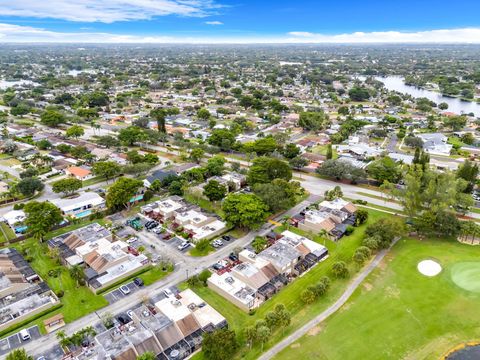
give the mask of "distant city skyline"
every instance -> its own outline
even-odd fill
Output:
[[[432,1],[405,0],[396,2],[375,0],[363,2],[348,0],[342,2],[303,0],[294,1],[216,0],[82,0],[71,1],[57,0],[42,1],[33,0],[0,0],[0,42],[74,42],[97,43],[424,43],[480,43],[480,1],[460,0],[453,4],[444,0]]]

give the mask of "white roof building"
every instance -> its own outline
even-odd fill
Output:
[[[72,198],[64,198],[54,199],[48,200],[53,204],[59,208],[62,212],[66,214],[80,210],[87,210],[85,209],[104,207],[105,201],[101,196],[96,193],[92,192],[81,192],[78,197]]]

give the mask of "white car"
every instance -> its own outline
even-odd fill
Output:
[[[124,295],[128,295],[131,292],[129,288],[127,287],[129,286],[123,285],[119,288],[120,290]]]
[[[138,237],[132,237],[128,239],[125,241],[129,244],[131,244],[137,241],[138,241]]]
[[[190,245],[191,247],[191,243],[186,241],[182,242],[180,245],[179,244],[177,248],[181,251],[189,247]]]
[[[212,246],[216,248],[223,246],[223,242],[222,241],[217,239],[218,240],[214,240],[212,243]]]
[[[133,310],[128,310],[126,313],[129,318],[132,319],[133,319],[133,314],[134,314]]]
[[[173,297],[173,292],[169,289],[167,288],[163,290],[164,295],[168,298]]]

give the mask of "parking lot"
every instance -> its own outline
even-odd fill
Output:
[[[41,359],[42,357],[42,355],[45,359],[46,360],[54,360],[61,359],[65,356],[64,352],[60,346],[61,345],[57,345],[51,348],[47,351],[36,357],[38,358],[35,359]]]
[[[8,354],[12,350],[21,347],[24,341],[21,340],[19,333],[17,333],[1,340],[0,341],[0,355]],[[34,327],[28,328],[29,334],[30,332],[31,339],[26,341],[25,342],[29,342],[36,339],[40,338],[41,336],[40,332],[37,326],[32,326]]]
[[[131,295],[141,289],[142,288],[138,286],[132,281],[123,286],[127,286],[130,291],[130,293],[126,295],[120,290],[120,288],[115,289],[110,292],[109,292],[104,295],[105,299],[110,303],[108,304],[112,304],[121,299]]]

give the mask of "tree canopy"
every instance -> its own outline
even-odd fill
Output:
[[[243,194],[239,193],[237,194],[229,194],[223,202],[222,207],[225,214],[225,220],[231,225],[250,229],[254,229],[258,228],[268,215],[268,207],[257,195],[251,194]]]
[[[287,181],[291,180],[292,176],[292,171],[288,163],[279,159],[275,158],[265,157],[259,157],[254,160],[248,172],[247,177],[247,182],[252,186],[257,183],[268,183],[276,179],[282,179]]]
[[[323,110],[312,112],[301,112],[299,116],[299,126],[307,130],[317,131],[323,129],[328,123],[328,117]]]
[[[32,201],[24,205],[23,212],[24,210],[26,216],[25,224],[28,228],[28,232],[34,236],[34,237],[43,241],[44,236],[55,226],[60,224],[63,220],[62,214],[59,208],[47,201],[43,202]]]
[[[106,202],[107,207],[111,209],[117,209],[123,207],[127,208],[131,205],[131,200],[137,193],[139,189],[143,186],[143,182],[140,180],[123,177],[117,180],[107,191]]]

